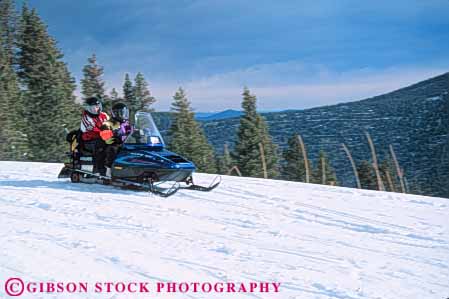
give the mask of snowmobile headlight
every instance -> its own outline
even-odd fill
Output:
[[[155,136],[151,136],[150,139],[150,143],[153,144],[159,144],[161,143],[159,137]]]

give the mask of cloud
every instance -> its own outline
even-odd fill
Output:
[[[448,61],[448,46],[443,41],[449,38],[447,29],[449,7],[446,0],[416,2],[411,6],[407,0],[371,2],[361,5],[353,0],[331,1],[326,0],[308,1],[253,1],[183,0],[154,1],[136,0],[128,3],[118,0],[71,1],[70,10],[62,9],[64,5],[46,1],[38,2],[63,50],[72,72],[79,82],[82,68],[91,54],[95,51],[99,62],[104,68],[107,88],[122,89],[124,73],[128,72],[133,77],[141,71],[149,82],[152,93],[159,100],[155,108],[168,111],[173,94],[180,85],[185,89],[196,111],[217,110],[240,107],[243,86],[247,86],[258,96],[260,109],[300,109],[361,99],[391,91],[447,71]]]
[[[431,68],[409,67],[392,67],[384,69],[370,69],[366,68],[340,72],[327,69],[323,66],[309,66],[293,62],[267,65],[254,66],[243,70],[230,72],[185,82],[151,82],[152,93],[159,100],[156,106],[157,110],[168,110],[172,97],[179,86],[184,87],[195,111],[214,111],[231,108],[239,110],[242,98],[241,94],[244,86],[248,86],[258,99],[258,108],[262,110],[295,109],[302,109],[358,100],[386,93],[418,82],[448,71],[448,68],[439,67]]]

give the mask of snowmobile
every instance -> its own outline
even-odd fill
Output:
[[[181,189],[207,192],[216,188],[221,182],[221,176],[215,177],[209,186],[196,185],[193,181],[193,174],[196,169],[194,163],[175,153],[166,150],[164,141],[150,113],[146,112],[136,112],[133,131],[125,140],[111,167],[111,177],[103,176],[96,172],[94,160],[94,148],[82,142],[80,129],[67,134],[66,138],[70,146],[70,150],[67,154],[69,159],[60,172],[57,178],[70,178],[72,183],[97,183],[130,189],[147,191],[163,197],[171,196]]]

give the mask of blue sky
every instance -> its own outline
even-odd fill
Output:
[[[361,99],[383,93],[449,71],[449,0],[340,1],[290,1],[180,0],[174,1],[126,0],[29,0],[29,6],[36,8],[58,42],[72,73],[79,83],[82,67],[92,53],[96,53],[99,63],[104,66],[107,88],[121,88],[125,71],[133,76],[141,71],[149,82],[152,93],[158,101],[155,107],[159,110],[168,110],[173,94],[180,85],[184,88],[196,111],[216,111],[230,108],[240,109],[242,87],[247,85],[257,97],[259,110],[300,109]]]

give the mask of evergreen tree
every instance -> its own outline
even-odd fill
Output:
[[[125,103],[129,108],[131,113],[130,118],[131,122],[135,121],[134,120],[133,114],[134,115],[136,111],[134,110],[136,106],[135,102],[134,88],[131,81],[128,73],[126,73],[124,82],[123,87],[123,96]]]
[[[152,97],[147,83],[143,75],[139,72],[136,76],[134,82],[135,83],[134,87],[135,107],[132,107],[131,110],[138,111],[145,111],[150,112],[155,110],[151,108],[151,106],[156,101],[154,97]]]
[[[294,134],[288,141],[288,146],[283,152],[282,156],[284,161],[283,161],[281,170],[282,178],[293,181],[306,182],[306,173],[304,159],[304,155],[302,151],[300,143],[298,139],[298,135]],[[308,165],[311,165],[310,160]]]
[[[84,98],[88,98],[94,96],[98,97],[102,101],[103,105],[103,110],[107,112],[112,108],[112,99],[106,94],[105,89],[105,83],[103,79],[104,71],[103,67],[97,63],[97,58],[95,54],[92,54],[92,56],[88,58],[88,63],[83,68],[83,78],[81,81],[81,92]]]
[[[101,99],[105,99],[105,84],[103,79],[104,69],[102,66],[98,65],[96,55],[92,53],[92,56],[88,58],[88,63],[83,68],[83,78],[81,81],[81,92],[84,98],[95,96]]]
[[[217,169],[220,174],[227,174],[232,167],[233,167],[233,163],[227,142],[226,144],[225,142],[223,155],[217,155],[216,159],[217,161]]]
[[[4,49],[0,48],[0,117],[1,121],[0,130],[0,160],[26,160],[29,150],[27,136],[25,132],[25,123],[23,117],[23,110],[22,99],[18,83],[17,77],[12,67],[9,63],[10,59],[5,53]],[[0,42],[2,39],[0,36]]]
[[[113,103],[114,102],[117,101],[119,97],[118,93],[115,88],[112,88],[111,92],[110,93],[109,97]]]
[[[110,114],[112,109],[112,107],[114,103],[113,99],[108,95],[106,94],[103,99],[102,102],[102,111],[108,113],[106,114]]]
[[[4,65],[8,64],[11,68],[14,64],[15,44],[15,38],[17,22],[17,15],[15,9],[14,2],[11,0],[0,0],[0,47],[2,52]]]
[[[317,166],[314,171],[312,176],[312,180],[314,183],[328,185],[336,185],[337,181],[336,179],[336,175],[334,170],[331,166],[328,158],[324,151],[320,151]]]
[[[242,105],[244,113],[240,119],[240,125],[237,136],[238,136],[233,157],[243,176],[264,177],[263,162],[262,164],[260,145],[261,143],[264,153],[268,178],[276,178],[278,175],[278,169],[277,164],[278,158],[276,153],[277,149],[271,140],[266,123],[262,116],[257,113],[256,108],[256,97],[250,94],[249,88],[244,88]]]
[[[29,10],[25,5],[22,10],[18,40],[18,57],[19,76],[24,94],[24,113],[26,121],[27,135],[29,140],[30,156],[33,160],[50,161],[61,161],[67,148],[63,130],[64,126],[71,128],[79,125],[79,114],[73,93],[75,88],[74,80],[70,75],[65,63],[61,61],[63,54],[57,49],[55,40],[48,34],[46,26],[42,21],[35,10]]]
[[[103,111],[109,114],[113,113],[112,112],[112,106],[121,99],[120,99],[118,94],[115,88],[113,88],[108,96],[107,94],[106,94],[103,100]]]
[[[190,108],[190,104],[182,88],[179,88],[174,97],[171,109],[173,113],[173,120],[168,132],[170,140],[169,149],[183,156],[194,163],[199,172],[216,173],[216,168],[214,152],[210,144],[208,143],[204,133],[194,118],[194,114]]]
[[[8,108],[4,111],[5,115],[2,119],[3,126],[4,138],[5,143],[1,147],[1,151],[0,155],[6,160],[14,160],[19,161],[28,159],[29,151],[28,138],[26,132],[26,124],[23,115],[22,97],[18,85],[18,81],[15,73],[11,70],[4,73],[5,78],[7,78],[5,84],[0,83],[0,102],[4,101]]]
[[[28,153],[28,141],[25,132],[25,125],[23,111],[23,103],[20,89],[18,79],[14,70],[13,65],[15,50],[15,42],[16,14],[13,2],[9,0],[0,0],[0,123],[0,160],[26,160]]]
[[[377,182],[373,167],[368,161],[364,160],[362,161],[361,161],[357,167],[357,169],[359,176],[360,182],[363,189],[377,190],[378,189]]]

